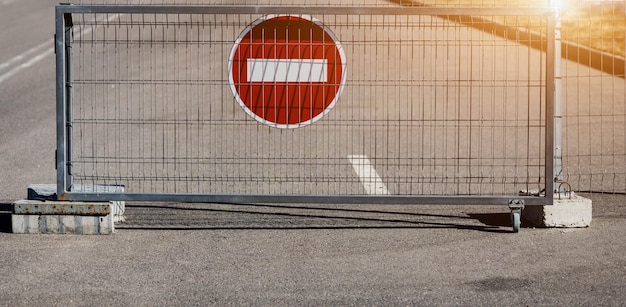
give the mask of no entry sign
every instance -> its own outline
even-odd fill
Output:
[[[316,18],[303,15],[269,15],[257,19],[242,32],[236,40],[229,57],[229,83],[236,100],[249,116],[260,122],[273,127],[284,128],[296,128],[308,125],[320,119],[331,110],[339,98],[344,84],[346,67],[345,54],[336,36]]]

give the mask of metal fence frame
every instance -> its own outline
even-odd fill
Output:
[[[132,5],[57,5],[56,10],[56,33],[55,46],[56,54],[57,152],[56,157],[57,179],[57,195],[58,200],[83,201],[153,201],[176,202],[225,203],[296,203],[391,204],[451,204],[504,205],[521,203],[527,205],[552,205],[554,195],[555,135],[554,119],[555,105],[555,62],[554,12],[548,8],[518,8],[512,9],[490,8],[445,8],[423,7],[291,7],[265,6],[183,6],[161,5],[140,6]],[[453,16],[496,15],[509,16],[540,15],[547,16],[546,76],[545,137],[545,194],[532,196],[502,195],[491,196],[405,195],[242,195],[220,194],[131,193],[73,192],[72,168],[71,161],[72,132],[71,121],[73,104],[71,83],[72,77],[72,64],[70,60],[73,36],[72,15],[76,13],[104,13],[119,14],[142,13],[199,14],[324,14],[328,15],[359,14],[383,15],[388,14],[411,15],[448,15]]]

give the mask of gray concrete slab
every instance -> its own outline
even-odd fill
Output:
[[[112,214],[102,216],[84,215],[76,215],[58,214],[54,215],[48,214],[11,214],[11,223],[12,233],[17,234],[63,234],[86,235],[107,235],[114,233],[114,224]],[[106,206],[110,206],[107,202]]]

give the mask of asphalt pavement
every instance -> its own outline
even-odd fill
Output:
[[[354,305],[563,306],[620,306],[626,298],[623,290],[626,283],[626,242],[621,235],[626,229],[624,195],[585,195],[594,199],[594,220],[591,227],[583,229],[545,229],[523,228],[519,234],[511,233],[506,210],[500,207],[458,207],[406,206],[399,207],[337,206],[300,206],[136,204],[128,206],[128,222],[120,224],[116,234],[108,236],[36,235],[18,235],[0,233],[2,277],[0,284],[0,306],[39,305],[81,306],[86,305],[145,306],[192,305]]]

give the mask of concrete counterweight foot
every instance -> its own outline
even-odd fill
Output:
[[[555,196],[553,205],[549,206],[526,206],[522,214],[522,218],[526,226],[537,227],[560,228],[581,228],[590,226],[592,219],[592,200],[579,196],[572,192],[568,192],[567,195]]]
[[[125,203],[116,201],[100,202],[58,201],[56,193],[56,184],[35,184],[28,187],[28,199],[13,202],[12,227],[13,233],[62,234],[110,234],[114,232],[114,222],[124,222]],[[124,187],[111,185],[78,185],[73,187],[76,191],[106,193],[123,192]]]

